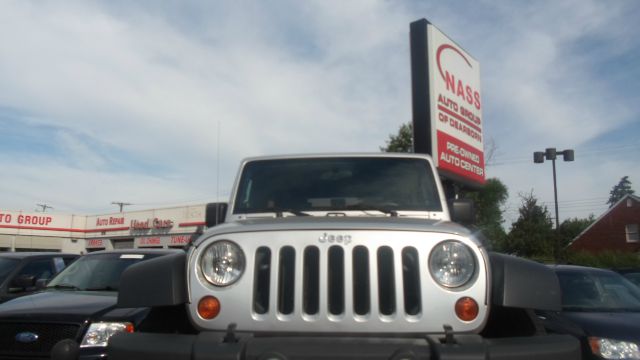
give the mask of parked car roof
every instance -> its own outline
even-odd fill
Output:
[[[114,254],[112,253],[131,254],[170,254],[175,253],[184,252],[184,250],[171,248],[169,249],[145,248],[133,248],[129,249],[122,249],[104,250],[94,251],[86,254],[83,256],[88,256],[107,253]]]
[[[8,258],[21,259],[28,257],[35,257],[42,256],[40,257],[61,256],[78,256],[78,254],[69,253],[55,252],[0,252],[0,257]]]
[[[614,272],[612,271],[607,269],[591,267],[576,265],[567,265],[564,264],[560,265],[549,265],[551,268],[557,271],[566,271],[585,272],[598,273],[603,272],[605,273],[610,272]]]

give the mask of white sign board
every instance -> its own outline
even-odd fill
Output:
[[[427,44],[429,91],[432,155],[435,163],[441,173],[472,183],[481,184],[485,183],[485,172],[482,123],[482,106],[480,84],[480,64],[432,24],[427,24]]]

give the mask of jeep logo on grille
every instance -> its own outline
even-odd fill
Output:
[[[39,336],[37,334],[29,332],[21,332],[16,335],[15,338],[16,341],[22,343],[32,343],[38,340]]]
[[[337,235],[324,233],[323,235],[318,238],[320,239],[318,239],[320,243],[334,243],[347,245],[351,243],[352,240],[350,235],[343,235],[339,234]]]

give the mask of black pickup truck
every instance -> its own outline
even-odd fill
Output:
[[[52,252],[0,252],[0,303],[4,302],[11,299],[26,295],[36,290],[36,283],[39,281],[46,281],[62,270],[80,256],[75,254]]]
[[[94,252],[81,257],[56,276],[40,291],[8,301],[0,305],[0,359],[49,359],[52,355],[56,359],[104,359],[108,338],[119,331],[141,331],[147,324],[156,329],[161,328],[166,318],[165,312],[163,321],[154,322],[151,309],[145,307],[127,308],[117,308],[116,305],[121,273],[129,266],[165,255],[182,253],[182,250],[159,250],[131,249]]]

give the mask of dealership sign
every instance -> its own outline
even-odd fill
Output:
[[[431,154],[440,173],[447,177],[470,184],[483,184],[485,180],[485,170],[483,146],[483,135],[482,102],[480,86],[480,67],[477,61],[433,25],[424,20],[411,23],[413,93],[414,111],[414,135],[415,151]]]

